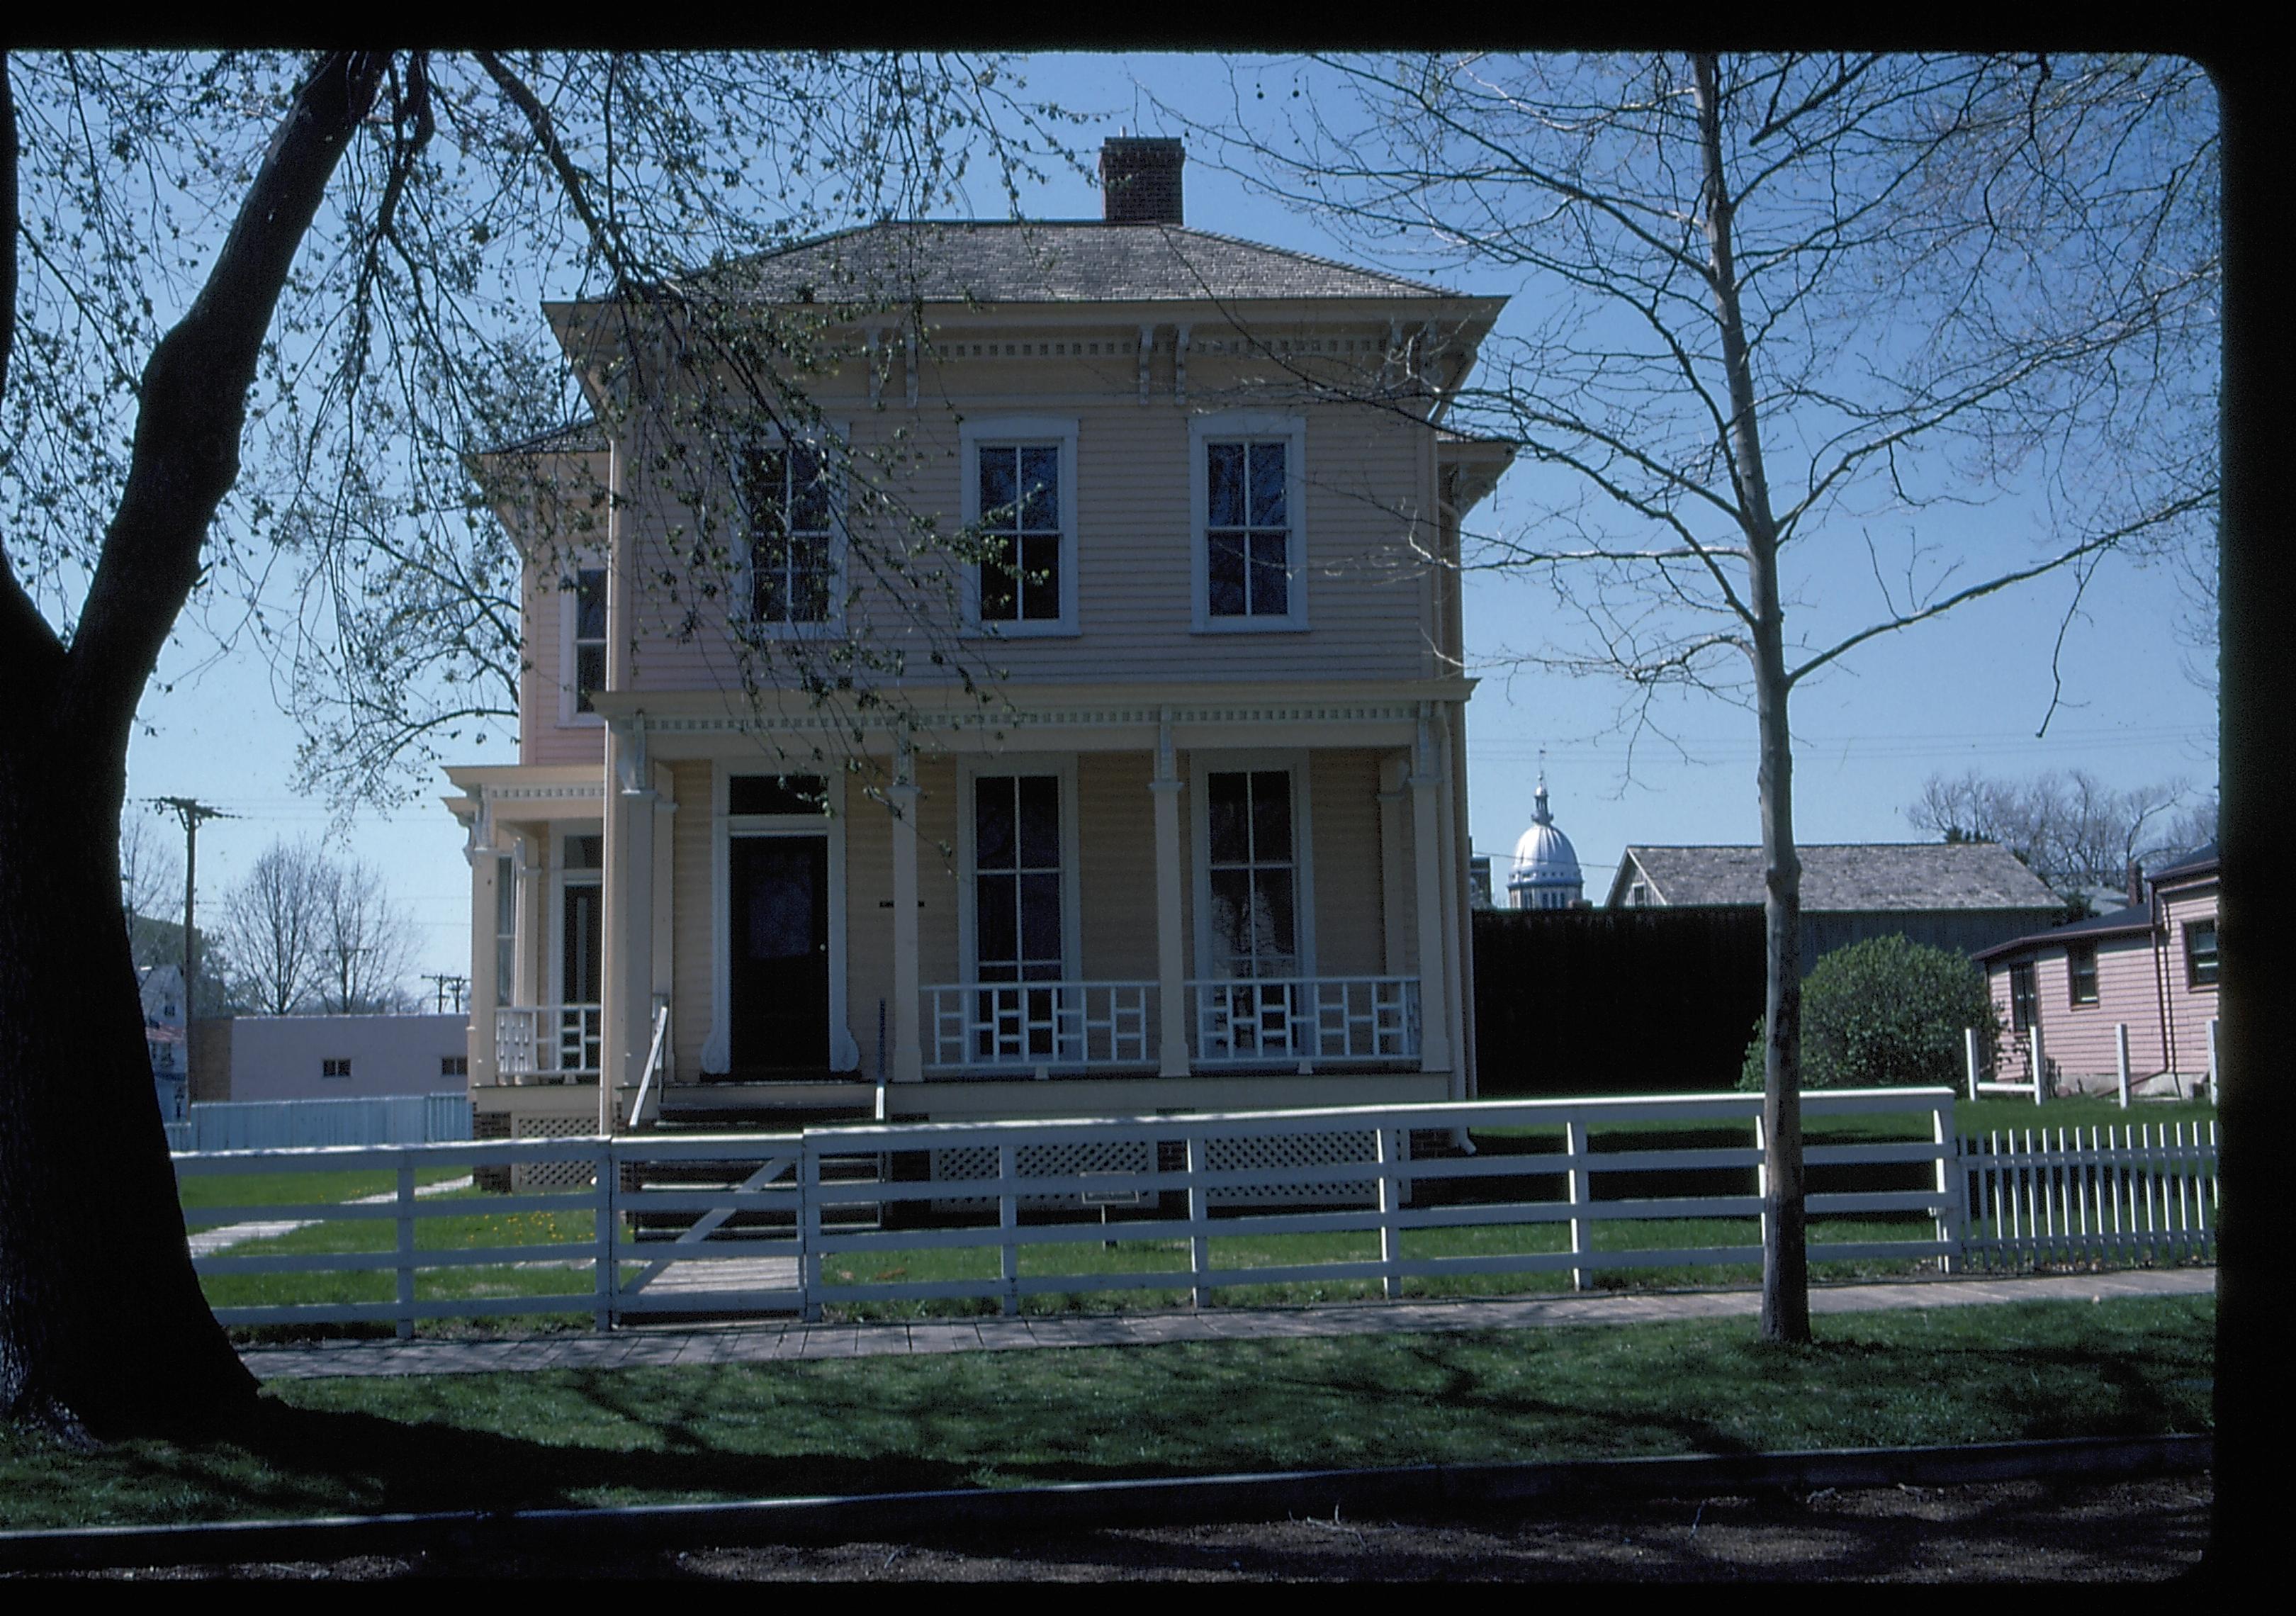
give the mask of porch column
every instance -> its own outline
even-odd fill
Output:
[[[914,783],[913,756],[906,746],[898,758],[895,781],[886,791],[892,815],[893,921],[893,990],[891,1081],[920,1082],[922,1070],[916,813],[921,792]]]
[[[469,1087],[475,1088],[496,1082],[497,938],[499,921],[501,858],[493,843],[492,820],[482,794],[465,851],[472,870],[468,1054]]]
[[[1448,1070],[1451,1065],[1449,993],[1446,970],[1447,956],[1443,876],[1439,757],[1431,715],[1423,706],[1410,780],[1415,863],[1417,954],[1420,975],[1422,1070]]]
[[[599,1132],[616,1131],[616,1090],[635,1087],[642,1074],[650,1043],[654,939],[653,890],[655,806],[642,717],[608,726],[603,893],[603,992]]]
[[[1160,1077],[1186,1077],[1191,1070],[1188,1031],[1191,1018],[1186,978],[1186,947],[1183,933],[1180,813],[1181,780],[1177,777],[1168,717],[1161,718],[1152,779],[1158,956]]]
[[[551,822],[538,822],[524,825],[523,834],[513,840],[517,856],[516,931],[512,1003],[523,1005],[539,1005],[555,997],[555,988],[544,963],[545,939],[548,937],[547,900],[549,859],[553,855]]]

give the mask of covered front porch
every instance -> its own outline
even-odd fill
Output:
[[[626,1118],[636,1093],[797,1095],[878,1105],[887,1116],[1050,1114],[1337,1101],[1464,1098],[1462,841],[1442,707],[1422,699],[1337,702],[1324,699],[1035,711],[999,732],[966,725],[873,736],[867,755],[837,771],[729,719],[611,710],[606,765],[589,795],[537,799],[528,770],[457,772],[473,834],[473,915],[496,932],[496,949],[475,951],[472,1085],[544,1088],[608,1081]]]

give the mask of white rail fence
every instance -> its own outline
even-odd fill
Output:
[[[780,1136],[652,1135],[320,1150],[229,1152],[177,1157],[181,1176],[387,1170],[398,1194],[378,1203],[202,1207],[199,1222],[374,1219],[392,1226],[352,1252],[292,1249],[292,1241],[195,1259],[207,1276],[390,1275],[392,1295],[327,1301],[277,1297],[217,1307],[226,1325],[390,1322],[405,1335],[422,1318],[587,1311],[600,1328],[646,1315],[793,1312],[816,1317],[825,1305],[969,1300],[1013,1312],[1031,1295],[1119,1290],[1182,1292],[1204,1307],[1224,1288],[1300,1281],[1368,1281],[1392,1297],[1414,1280],[1549,1273],[1582,1288],[1603,1270],[1759,1263],[1760,1151],[1756,1143],[1648,1144],[1683,1128],[1759,1134],[1759,1095],[1693,1095],[1611,1100],[1496,1102],[1083,1120],[848,1127]],[[2009,1263],[2205,1259],[2213,1253],[2215,1144],[2144,1129],[2124,1140],[1961,1143],[1953,1133],[1951,1090],[1831,1092],[1804,1097],[1810,1121],[1909,1113],[1895,1138],[1808,1146],[1807,1162],[1817,1180],[1852,1168],[1898,1185],[1810,1194],[1811,1259]],[[561,1194],[415,1196],[417,1175],[548,1164],[585,1182]],[[425,1220],[480,1215],[489,1222],[559,1213],[554,1239],[483,1247],[425,1238]],[[1476,1154],[1414,1153],[1463,1128],[1484,1137]],[[1632,1148],[1601,1148],[1603,1129],[1643,1132]]]
[[[406,1144],[467,1140],[472,1136],[472,1107],[467,1095],[458,1090],[423,1095],[251,1102],[206,1102],[191,1104],[185,1120],[165,1123],[170,1151],[184,1152]]]
[[[1962,1165],[1969,1188],[1964,1246],[1971,1261],[1988,1267],[2097,1261],[2117,1263],[2214,1259],[2216,1237],[2218,1129],[2212,1121],[2009,1130],[1963,1142]]]

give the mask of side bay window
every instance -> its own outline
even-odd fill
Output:
[[[747,581],[745,606],[750,626],[768,633],[830,625],[835,618],[840,594],[839,498],[833,452],[826,444],[766,438],[749,446],[736,468],[735,492],[743,523]]]
[[[1197,632],[1282,631],[1307,628],[1303,480],[1306,423],[1300,417],[1251,412],[1224,412],[1195,417],[1191,424],[1191,491],[1193,540],[1193,626]]]
[[[1077,422],[1049,418],[987,418],[966,422],[962,430],[964,523],[980,549],[968,583],[968,615],[977,628],[1001,636],[1077,633],[1075,479]]]

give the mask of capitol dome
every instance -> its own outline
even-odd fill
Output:
[[[1571,842],[1554,824],[1548,803],[1548,793],[1542,775],[1534,796],[1533,823],[1518,841],[1506,885],[1513,908],[1567,908],[1583,898],[1583,876]]]

